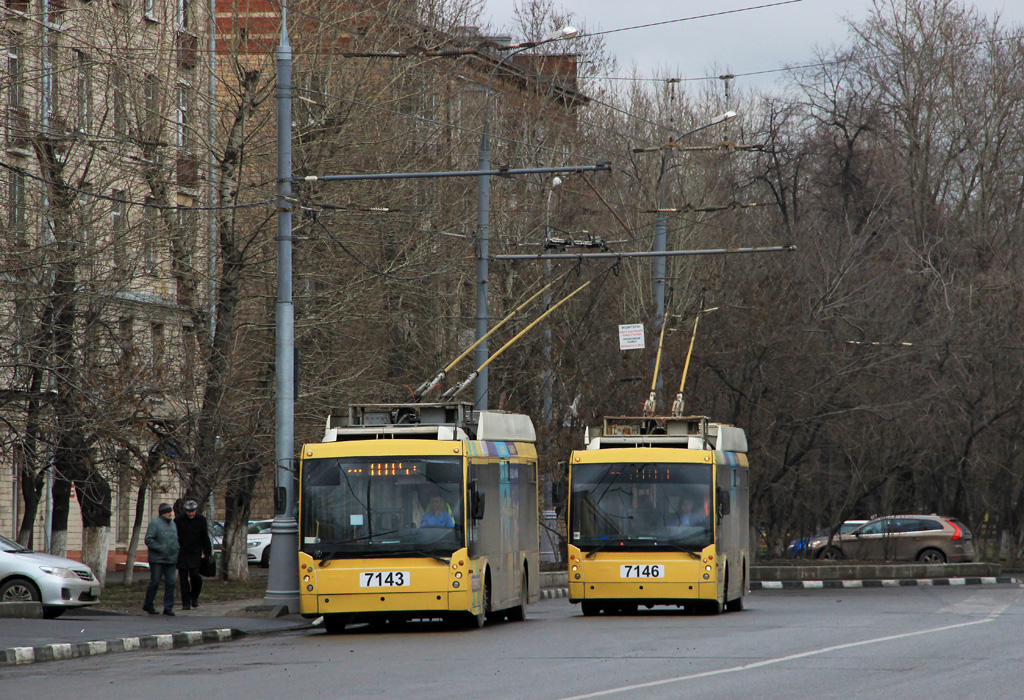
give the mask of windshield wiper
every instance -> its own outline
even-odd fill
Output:
[[[376,552],[366,553],[363,558],[403,557],[406,556],[418,556],[431,558],[449,565],[451,561],[450,557],[445,557],[420,550],[410,550],[408,551],[398,551]]]
[[[351,543],[370,539],[395,533],[400,531],[397,529],[380,533],[373,533],[359,537],[334,543],[335,547]],[[324,567],[328,561],[338,556],[342,552],[336,548],[321,559],[319,566]]]
[[[694,556],[700,556],[700,550],[686,547],[672,542],[657,542],[658,546],[670,547],[682,552],[690,554]]]
[[[610,541],[600,545],[589,551],[586,555],[586,559],[591,559],[599,552],[605,549],[613,543]]]

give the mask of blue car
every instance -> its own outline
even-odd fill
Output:
[[[829,528],[818,533],[812,536],[791,541],[788,546],[786,552],[787,557],[796,558],[807,556],[807,547],[809,542],[815,538],[826,537],[832,532],[833,528]],[[836,534],[845,534],[850,532],[868,522],[867,520],[845,520],[839,528]]]

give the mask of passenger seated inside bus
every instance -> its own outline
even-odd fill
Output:
[[[449,507],[438,494],[432,495],[427,509],[420,522],[420,527],[437,527],[454,528],[454,520]]]

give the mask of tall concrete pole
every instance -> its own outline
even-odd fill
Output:
[[[483,338],[488,330],[489,315],[488,306],[490,179],[490,175],[479,175],[478,180],[478,221],[476,255],[476,271],[477,275],[475,329],[476,340]],[[484,171],[491,170],[491,156],[489,134],[489,120],[490,86],[488,82],[485,95],[484,121],[479,148],[478,169]],[[478,410],[487,410],[488,378],[489,368],[485,367],[480,372],[474,384],[474,407]],[[476,367],[481,367],[487,361],[489,352],[487,339],[482,341],[473,354]]]
[[[659,191],[652,252],[657,253],[664,253],[667,249],[667,222],[665,210],[665,197],[667,168],[673,143],[670,143],[663,148],[661,169],[658,186]],[[651,335],[659,335],[665,320],[665,291],[666,257],[661,254],[653,258],[652,271],[652,288],[655,305],[655,317]],[[656,377],[655,392],[660,393],[663,384],[661,374]]]
[[[477,278],[477,293],[475,323],[475,336],[478,341],[486,335],[489,321],[488,310],[489,238],[490,218],[490,175],[479,175],[478,180]],[[484,117],[478,157],[479,171],[491,170],[491,155],[489,133],[491,85],[495,73],[502,64],[516,54],[543,44],[574,37],[579,33],[575,28],[567,26],[548,35],[539,41],[528,42],[506,47],[513,50],[498,61],[489,74],[485,92]],[[474,409],[486,411],[488,398],[488,367],[483,367],[474,383]],[[474,352],[474,360],[477,367],[482,367],[487,361],[489,352],[487,341],[483,340]]]
[[[295,513],[296,464],[294,442],[294,310],[292,294],[292,215],[290,199],[292,192],[292,108],[292,53],[287,34],[287,0],[282,3],[282,20],[280,44],[277,51],[277,132],[278,166],[277,180],[278,286],[275,318],[276,328],[276,372],[275,515],[272,532],[269,575],[264,605],[285,606],[291,614],[299,611],[298,567],[298,531]]]
[[[665,318],[665,302],[666,258],[664,254],[667,249],[667,223],[665,207],[665,200],[667,172],[671,152],[677,141],[736,116],[736,112],[729,111],[714,117],[706,124],[684,133],[664,146],[662,150],[662,160],[658,188],[658,200],[652,251],[655,255],[652,266],[652,288],[655,304],[655,313],[653,334],[660,334]],[[656,379],[655,392],[660,393],[663,383],[660,375]]]

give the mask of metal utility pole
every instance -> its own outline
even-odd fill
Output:
[[[546,429],[550,427],[552,418],[553,390],[552,347],[552,336],[550,324],[546,324],[544,334],[544,348],[545,368],[543,382],[543,399],[542,418]],[[551,243],[551,236],[550,215],[551,201],[554,190],[562,184],[562,179],[556,176],[552,179],[547,198],[545,229],[545,252]],[[550,285],[552,274],[552,264],[550,259],[545,259],[545,282]],[[550,308],[553,299],[549,287],[545,294],[545,309]]]
[[[662,160],[658,186],[658,201],[652,250],[656,255],[652,267],[652,289],[656,307],[653,332],[660,333],[665,317],[665,288],[666,260],[663,254],[667,248],[667,224],[665,208],[665,201],[667,170],[671,152],[677,141],[736,116],[736,112],[728,111],[714,117],[706,124],[679,135],[676,139],[669,141],[662,149]],[[662,385],[660,376],[657,380],[656,391],[660,392]]]
[[[287,35],[287,0],[283,0],[280,44],[277,51],[277,132],[278,164],[277,181],[278,285],[275,317],[276,331],[276,367],[275,516],[273,524],[267,590],[264,603],[271,606],[285,606],[290,614],[299,611],[298,566],[298,531],[295,513],[294,403],[295,399],[294,368],[294,309],[292,295],[292,215],[290,198],[292,193],[292,108],[292,52]]]
[[[477,295],[475,319],[475,336],[478,341],[487,334],[489,318],[488,303],[490,205],[490,175],[479,175],[478,180],[477,282]],[[578,30],[570,26],[547,35],[540,41],[516,44],[504,48],[513,50],[498,61],[490,72],[485,89],[484,117],[478,156],[479,170],[488,172],[491,168],[491,158],[489,124],[492,80],[497,70],[506,61],[518,53],[548,43],[577,36]],[[488,345],[485,339],[475,350],[474,361],[477,367],[482,367],[474,385],[474,407],[478,410],[486,410],[488,393]]]

